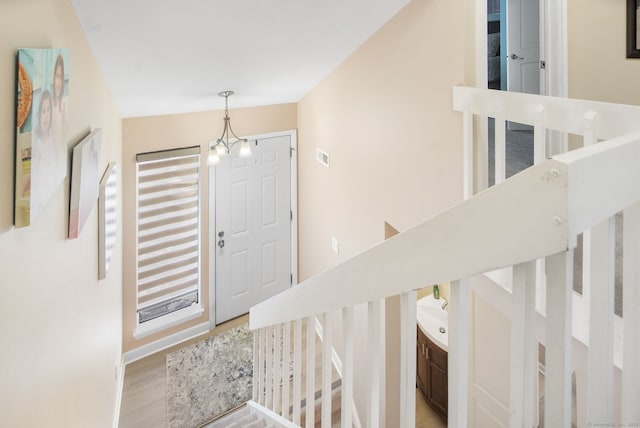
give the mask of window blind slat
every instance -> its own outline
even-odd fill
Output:
[[[146,215],[143,217],[139,217],[139,223],[144,231],[159,227],[166,227],[170,228],[171,225],[182,221],[190,221],[197,218],[198,210],[198,206],[194,207],[177,207],[173,210],[164,209],[166,210],[157,211],[155,216]],[[177,229],[179,226],[175,225]]]
[[[165,250],[167,247],[176,246],[182,246],[191,243],[197,235],[192,231],[187,229],[187,232],[175,233],[170,237],[159,240],[148,240],[139,245],[138,252],[139,257],[143,257],[147,255]]]
[[[197,267],[193,266],[192,269],[177,273],[176,275],[170,276],[165,276],[161,278],[149,281],[142,283],[139,292],[141,296],[144,296],[147,291],[155,288],[160,289],[175,285],[186,281],[193,276],[197,277],[198,272]]]
[[[163,261],[153,263],[147,261],[138,263],[138,277],[141,281],[151,276],[163,275],[165,273],[174,270],[178,270],[190,265],[196,265],[198,261],[198,255],[197,250],[169,257]]]
[[[199,147],[137,155],[137,162],[137,261],[137,309],[140,323],[163,316],[198,302],[200,290],[199,223],[199,182],[200,164]]]
[[[149,237],[153,236],[155,240],[160,241],[164,239],[169,238],[182,228],[193,227],[198,223],[197,218],[193,218],[189,219],[185,219],[179,222],[175,222],[178,227],[173,227],[170,225],[165,224],[164,225],[159,224],[154,227],[148,228],[140,231],[140,241],[141,243],[150,241]]]
[[[161,245],[172,245],[170,244],[194,234],[193,228],[191,224],[186,224],[180,228],[174,228],[172,234],[168,235],[161,230],[145,233],[144,237],[140,237],[138,240],[138,250],[144,250]]]
[[[175,217],[177,215],[194,214],[198,214],[198,204],[196,199],[186,204],[182,203],[172,207],[163,207],[159,209],[148,210],[139,214],[138,219],[140,223],[148,223],[152,220],[158,221],[167,218]]]

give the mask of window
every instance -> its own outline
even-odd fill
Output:
[[[138,154],[136,158],[136,173],[137,179],[136,202],[137,209],[136,226],[137,237],[136,272],[138,328],[135,336],[143,336],[194,317],[202,312],[200,305],[200,197],[200,147],[194,147],[149,153]]]

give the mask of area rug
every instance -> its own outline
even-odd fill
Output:
[[[167,355],[166,360],[167,388],[167,428],[195,428],[251,399],[252,387],[253,336],[246,323],[222,333],[176,351]]]

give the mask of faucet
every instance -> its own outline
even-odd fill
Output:
[[[441,308],[443,310],[445,310],[447,308],[448,304],[449,303],[445,300],[442,305]]]

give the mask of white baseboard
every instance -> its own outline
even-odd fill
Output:
[[[116,396],[114,413],[113,428],[118,428],[119,423],[119,419],[122,401],[124,384],[125,369],[124,356],[123,356],[120,361],[116,368],[117,372],[116,380],[117,384]]]
[[[197,336],[209,332],[209,322],[205,322],[165,337],[127,352],[123,356],[124,364],[128,364],[143,358],[157,352],[168,348]]]

